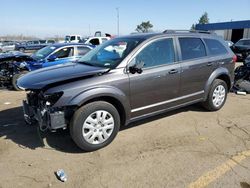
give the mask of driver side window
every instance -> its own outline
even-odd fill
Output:
[[[74,48],[72,47],[67,47],[69,48],[64,48],[58,51],[51,56],[54,56],[56,58],[63,58],[70,57],[74,55]]]
[[[145,63],[144,64],[143,68],[147,68],[157,66],[173,63],[175,60],[175,53],[174,49],[173,40],[172,38],[170,38],[166,39],[158,40],[150,44],[143,49],[135,58],[136,64],[141,62]]]

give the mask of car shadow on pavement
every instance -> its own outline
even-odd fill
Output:
[[[53,133],[48,131],[46,132],[41,132],[38,127],[39,126],[33,125],[27,125],[24,121],[23,116],[22,107],[18,107],[1,111],[0,112],[0,138],[4,137],[4,139],[13,141],[15,143],[20,147],[24,149],[27,148],[32,149],[41,148],[51,150],[55,150],[68,153],[85,153],[78,148],[71,138],[68,130],[59,130]],[[187,111],[206,111],[197,105],[186,107],[181,109],[169,112],[149,118],[143,120],[137,121],[121,128],[121,131],[148,123],[155,120],[163,118],[168,117],[175,114]]]
[[[26,148],[32,149],[41,148],[60,151],[70,153],[83,153],[83,151],[78,148],[75,144],[71,138],[68,130],[60,130],[54,133],[48,131],[44,132],[39,131],[38,126],[34,125],[28,125],[24,122],[23,115],[22,107],[17,107],[10,109],[0,111],[0,138],[4,136],[4,139],[13,141],[15,143],[20,147],[25,149]]]

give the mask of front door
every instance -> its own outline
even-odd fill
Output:
[[[131,66],[140,62],[144,62],[143,72],[141,74],[135,73],[136,74],[129,73],[130,85],[130,101],[132,112],[132,118],[138,116],[167,108],[171,104],[171,100],[179,96],[180,74],[180,66],[175,60],[175,50],[173,40],[172,38],[166,38],[164,39],[156,40],[147,45],[136,55],[130,63],[129,66]]]
[[[59,64],[61,64],[70,62],[74,62],[76,60],[74,54],[74,47],[65,47],[61,49],[60,49],[56,52],[51,55],[50,56],[47,61],[43,64],[43,67],[47,67]],[[50,57],[52,57],[52,61],[50,61]]]

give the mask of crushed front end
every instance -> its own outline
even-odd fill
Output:
[[[66,130],[68,122],[66,117],[67,111],[68,110],[64,107],[53,107],[54,105],[60,98],[63,94],[63,92],[61,92],[50,94],[45,94],[41,91],[31,91],[31,92],[27,94],[27,100],[23,100],[23,108],[25,121],[29,124],[33,124],[33,123],[37,122],[40,128],[40,130],[44,131],[47,130],[54,131],[61,128]]]

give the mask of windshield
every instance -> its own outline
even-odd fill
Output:
[[[65,41],[70,41],[70,36],[66,36],[65,39]]]
[[[39,50],[32,55],[32,59],[33,58],[36,60],[40,60],[45,58],[53,52],[56,48],[55,46],[49,46],[45,47]]]
[[[119,65],[126,56],[137,46],[141,43],[143,39],[129,38],[117,38],[108,41],[99,46],[92,50],[84,56],[77,62],[82,63],[83,63],[95,66],[111,68],[114,68]]]

